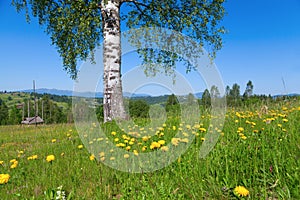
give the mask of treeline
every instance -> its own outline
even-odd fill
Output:
[[[0,125],[20,124],[22,120],[27,117],[32,117],[37,115],[43,118],[45,124],[60,123],[73,123],[75,119],[86,121],[96,114],[99,121],[103,121],[103,113],[102,98],[95,98],[97,99],[78,97],[74,112],[72,110],[72,97],[47,94],[33,94],[15,93],[9,96],[9,93],[5,93],[9,97],[5,97],[6,101],[0,98]],[[259,106],[287,99],[294,98],[300,99],[299,97],[281,96],[274,97],[270,95],[257,95],[253,93],[254,86],[252,82],[248,81],[245,91],[241,93],[240,86],[236,83],[231,86],[226,86],[225,94],[221,95],[218,88],[216,86],[212,86],[209,90],[207,89],[202,93],[202,98],[198,99],[192,93],[185,96],[166,95],[157,97],[136,97],[129,99],[125,99],[126,110],[131,118],[149,118],[150,105],[156,105],[166,110],[167,114],[179,115],[181,107],[179,106],[190,105],[196,102],[200,107],[200,109],[208,109],[212,106],[212,101],[222,101],[226,100],[226,106],[229,107],[253,106],[257,105]]]
[[[254,86],[253,85],[252,81],[249,80],[243,93],[241,93],[240,86],[236,83],[231,86],[233,87],[227,86],[226,87],[225,92],[225,96],[221,96],[219,91],[217,87],[216,86],[212,86],[210,90],[206,89],[203,94],[201,99],[199,99],[199,103],[202,107],[207,108],[211,107],[211,103],[212,99],[219,99],[226,98],[226,103],[227,107],[238,107],[242,106],[259,105],[263,105],[280,101],[293,98],[297,98],[299,97],[291,96],[286,96],[284,95],[275,97],[270,95],[257,95],[253,93]]]

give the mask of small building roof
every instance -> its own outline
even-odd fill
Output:
[[[28,117],[20,123],[24,124],[28,124],[29,125],[39,123],[43,123],[44,122],[42,118],[38,116],[34,116],[36,117]]]

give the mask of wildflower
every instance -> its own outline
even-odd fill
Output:
[[[164,145],[165,144],[165,140],[160,140],[157,142],[161,145]]]
[[[26,159],[29,160],[35,160],[39,157],[37,155],[33,155],[31,156],[30,156]]]
[[[78,145],[77,147],[78,149],[82,149],[83,147],[83,145]]]
[[[245,197],[249,195],[249,192],[245,187],[241,186],[237,186],[236,188],[235,186],[234,193],[235,195],[239,197]]]
[[[138,151],[137,150],[133,150],[134,155],[137,156],[138,156]]]
[[[9,167],[12,169],[16,168],[18,165],[18,161],[14,161],[12,165]]]
[[[5,184],[9,181],[10,177],[10,175],[8,174],[0,174],[0,184]]]
[[[23,154],[25,152],[21,150],[22,151],[18,151],[19,154]]]
[[[165,152],[169,150],[168,146],[164,146],[160,148],[162,149],[161,150]]]
[[[150,149],[152,149],[158,148],[162,145],[160,143],[156,142],[152,142],[150,146]]]
[[[103,163],[105,161],[105,157],[101,157],[100,159]]]
[[[285,122],[288,122],[288,119],[284,119],[281,121]]]
[[[63,151],[60,155],[63,157],[65,154]]]
[[[55,156],[53,155],[49,155],[46,157],[46,161],[51,163],[51,162],[55,160]]]
[[[176,130],[176,126],[174,126],[171,128],[175,131]]]
[[[147,148],[147,146],[143,146],[142,149],[142,151],[145,151]]]
[[[54,143],[56,142],[56,139],[52,139],[51,142]]]
[[[92,161],[96,160],[95,159],[95,157],[93,153],[92,155],[90,155],[89,159]]]
[[[199,132],[206,132],[206,129],[202,127],[198,129],[201,131]]]
[[[237,133],[241,133],[245,130],[244,129],[243,127],[239,127],[237,131]]]
[[[119,143],[115,145],[118,147],[123,147],[127,146],[123,143]]]
[[[247,138],[244,134],[243,136],[242,134],[241,139],[246,140]]]
[[[111,135],[115,136],[117,134],[115,133],[117,132],[113,131],[112,130]]]
[[[104,157],[105,155],[105,153],[104,152],[100,152],[99,155],[100,157]]]
[[[126,159],[129,158],[129,154],[124,154],[124,158]]]
[[[117,142],[119,141],[119,138],[115,138],[114,141]]]
[[[188,138],[185,138],[181,139],[181,142],[186,143],[188,143]]]
[[[0,161],[0,165],[3,165],[4,161]]]
[[[111,162],[113,160],[115,160],[115,157],[110,157]]]
[[[142,139],[145,143],[149,138],[147,136],[142,137]]]
[[[131,148],[131,146],[128,146],[125,148],[128,152]]]
[[[174,146],[177,146],[179,142],[180,138],[173,138],[172,137],[171,142]]]

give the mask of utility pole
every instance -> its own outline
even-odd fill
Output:
[[[35,82],[33,79],[33,85],[34,99],[34,109],[35,113],[34,111],[35,115],[34,118],[35,116],[35,124],[37,127],[37,108],[36,101],[35,86]]]

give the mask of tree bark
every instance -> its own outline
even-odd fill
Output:
[[[104,95],[103,99],[104,113],[104,122],[110,121],[114,119],[117,120],[122,120],[127,118],[124,106],[122,89],[121,74],[121,44],[120,21],[120,1],[116,0],[109,0],[107,1],[102,1],[101,9],[102,13],[104,45],[103,53],[104,79]]]

